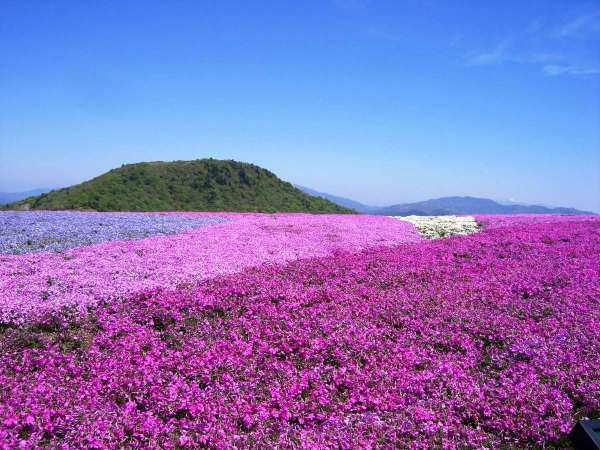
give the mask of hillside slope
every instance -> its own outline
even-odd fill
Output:
[[[280,179],[269,171],[255,165],[229,160],[202,159],[193,161],[151,162],[124,165],[83,183],[30,198],[8,205],[8,208],[57,210],[76,209],[103,211],[155,211],[178,210],[236,211],[260,211],[319,212],[346,213],[352,211],[319,197],[310,196]]]
[[[317,191],[310,188],[298,185],[294,185],[299,189],[304,192],[310,195],[324,198],[336,204],[356,211],[360,213],[370,214],[375,212],[381,207],[367,205],[351,199],[326,193]]]

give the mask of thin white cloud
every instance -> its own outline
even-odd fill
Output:
[[[467,63],[474,66],[485,65],[498,64],[506,62],[510,60],[509,48],[510,46],[510,40],[507,39],[501,42],[491,50],[472,54],[467,59]]]
[[[511,39],[506,39],[502,41],[491,50],[472,54],[467,57],[467,64],[475,66],[491,65],[507,63],[524,64],[547,64],[553,62],[557,62],[562,59],[560,55],[551,53],[532,53],[520,52],[515,49]]]
[[[600,61],[597,53],[590,53],[589,47],[582,47],[580,40],[592,38],[592,34],[600,31],[600,10],[577,17],[563,25],[558,32],[551,32],[537,20],[533,20],[526,29],[503,40],[490,49],[467,55],[466,64],[470,66],[478,66],[508,64],[526,64],[539,67],[542,73],[548,76],[591,76],[600,75]]]
[[[553,76],[569,75],[580,76],[585,76],[596,75],[600,74],[600,65],[594,66],[589,66],[585,67],[572,65],[564,65],[552,64],[550,65],[546,65],[543,67],[543,71],[546,75]]]
[[[591,33],[596,33],[600,32],[600,10],[580,16],[568,22],[561,27],[558,33],[558,36],[563,37],[585,36]]]
[[[478,66],[508,64],[526,64],[540,67],[543,74],[550,76],[591,76],[600,74],[600,64],[590,61],[586,63],[577,64],[569,63],[562,55],[546,53],[520,54],[512,51],[505,43],[501,43],[490,51],[470,55],[467,59],[467,65],[474,66]]]

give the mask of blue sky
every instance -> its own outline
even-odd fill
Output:
[[[0,192],[71,185],[128,162],[210,157],[248,161],[266,167],[288,181],[373,204],[398,203],[448,195],[469,195],[574,206],[600,212],[600,2],[554,1],[461,2],[428,0],[178,1],[40,1],[2,0],[0,10]]]

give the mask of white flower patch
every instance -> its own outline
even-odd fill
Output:
[[[449,215],[447,216],[389,216],[394,218],[407,221],[415,225],[421,235],[427,239],[434,239],[446,237],[454,235],[465,235],[477,232],[480,228],[473,216],[457,216]]]

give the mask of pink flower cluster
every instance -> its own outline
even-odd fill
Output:
[[[599,220],[598,216],[588,215],[575,215],[539,214],[520,214],[506,215],[480,214],[475,216],[477,221],[487,228],[494,228],[508,226],[513,227],[517,225],[526,224],[540,223],[540,224],[572,222],[579,222],[583,220]]]
[[[171,448],[518,448],[534,446],[564,447],[566,434],[578,417],[600,415],[600,220],[582,217],[570,221],[552,220],[536,221],[501,219],[505,226],[490,226],[473,235],[297,260],[286,264],[272,264],[206,280],[195,287],[150,291],[95,306],[86,317],[60,315],[20,326],[6,325],[0,332],[0,447]],[[272,223],[254,222],[248,239],[263,227],[297,243],[293,217],[272,217]],[[332,218],[328,226],[345,227],[354,219]],[[319,227],[322,219],[306,220],[304,228]],[[324,239],[326,232],[312,234]]]
[[[417,231],[409,224],[385,217],[347,215],[272,214],[239,214],[225,213],[218,215],[232,219],[228,222],[194,229],[176,235],[151,237],[143,240],[111,242],[71,249],[60,253],[50,252],[19,255],[0,255],[0,322],[21,322],[31,315],[41,315],[64,308],[75,308],[83,311],[90,305],[105,299],[125,296],[133,292],[160,287],[175,287],[220,275],[238,272],[247,267],[259,265],[266,262],[277,263],[302,258],[327,255],[339,251],[356,251],[373,246],[388,246],[420,240]],[[189,217],[214,217],[214,213],[180,213]]]

